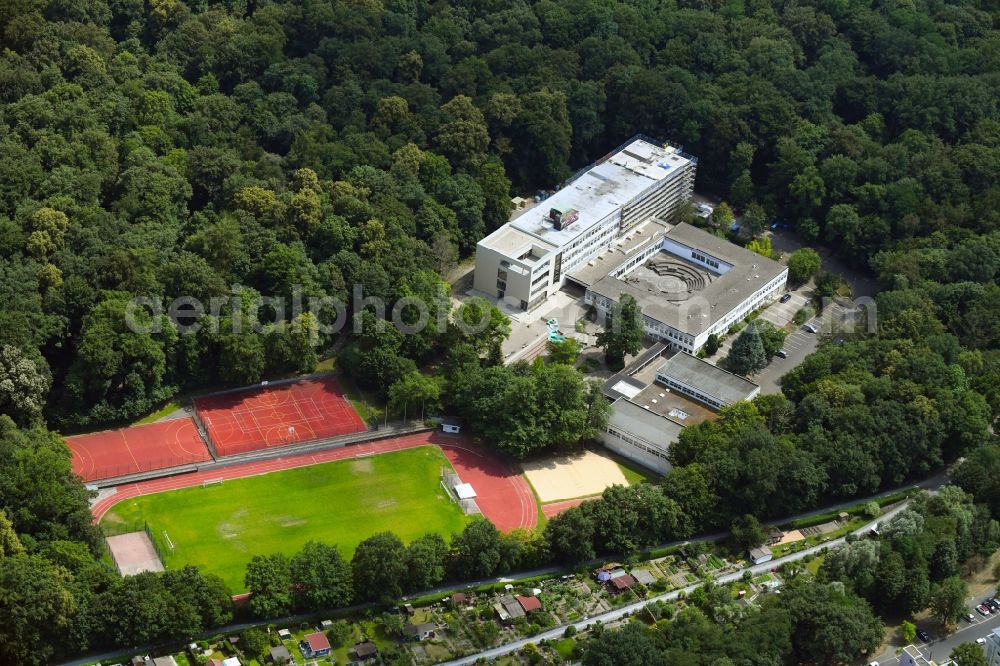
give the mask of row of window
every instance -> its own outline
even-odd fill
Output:
[[[743,318],[747,313],[753,310],[766,298],[772,295],[781,282],[781,276],[773,280],[761,290],[750,300],[744,302],[738,311],[733,311],[711,329],[715,333],[720,333],[728,330],[731,323]]]
[[[718,269],[720,265],[719,262],[712,259],[703,254],[696,251],[691,251],[691,257],[714,268]]]
[[[635,447],[649,454],[666,460],[668,458],[666,453],[661,449],[650,446],[638,440],[632,438],[610,427],[606,430],[610,434],[630,445]]]
[[[657,379],[671,388],[711,406],[716,408],[720,408],[724,405],[717,400],[698,391],[682,385],[663,375],[657,374]]]

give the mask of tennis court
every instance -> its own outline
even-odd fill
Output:
[[[144,425],[80,435],[66,438],[66,442],[72,453],[73,470],[86,481],[100,480],[135,473],[167,468],[209,460],[211,456],[192,419],[187,417]]]
[[[223,456],[329,438],[366,430],[365,424],[349,402],[334,377],[326,376],[199,398],[193,402],[219,455]]]

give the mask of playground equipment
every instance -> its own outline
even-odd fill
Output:
[[[559,343],[564,342],[566,338],[558,331],[558,320],[553,318],[548,320],[546,323],[549,329],[548,338],[549,341]]]

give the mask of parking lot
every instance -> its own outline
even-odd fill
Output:
[[[931,641],[926,641],[916,638],[912,645],[917,649],[924,659],[920,666],[926,666],[932,659],[940,663],[946,661],[954,648],[959,644],[965,642],[976,642],[979,638],[984,638],[995,629],[1000,628],[1000,613],[992,612],[985,617],[974,609],[990,594],[970,600],[968,604],[968,612],[972,617],[971,621],[962,619],[954,632],[945,636],[940,636],[936,627],[929,621],[917,622],[917,626],[928,633]],[[900,658],[894,653],[903,646],[893,645],[883,654],[875,658],[880,666],[894,666],[900,663]]]
[[[760,385],[762,394],[780,393],[780,377],[803,361],[807,355],[815,351],[823,334],[832,333],[843,319],[844,309],[840,305],[834,304],[826,308],[825,312],[806,323],[815,327],[818,333],[814,334],[806,331],[804,326],[797,326],[787,336],[783,347],[787,353],[787,358],[774,357],[766,368],[751,379]],[[774,322],[767,316],[773,307],[791,305],[800,295],[796,294],[791,301],[785,304],[777,303],[762,314],[761,318]],[[792,316],[799,309],[800,305],[792,310]]]

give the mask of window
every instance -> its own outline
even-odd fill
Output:
[[[507,286],[506,285],[506,281],[504,280],[498,279],[496,283],[497,289],[502,290],[506,290]]]

